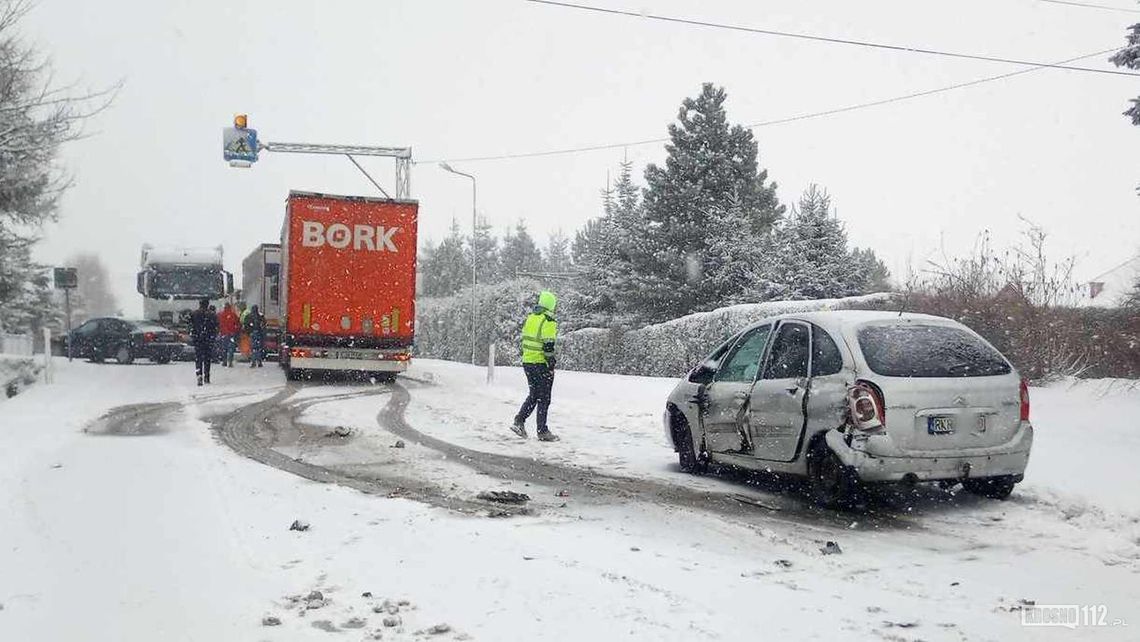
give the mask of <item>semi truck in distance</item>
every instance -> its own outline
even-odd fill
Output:
[[[198,307],[199,300],[208,299],[217,309],[221,309],[227,298],[233,291],[233,276],[223,269],[223,246],[208,248],[161,247],[145,244],[141,248],[140,269],[137,275],[137,290],[143,297],[143,315],[146,320],[155,322],[169,328],[185,329],[191,312]]]
[[[266,320],[264,347],[266,358],[278,357],[281,331],[283,326],[281,267],[281,245],[274,243],[264,243],[255,248],[242,262],[242,297],[247,306],[257,305]]]
[[[280,353],[281,363],[291,381],[305,376],[310,371],[361,371],[390,380],[409,366],[415,326],[415,296],[418,208],[417,201],[330,195],[295,191],[288,196],[281,243],[282,301],[284,324]]]

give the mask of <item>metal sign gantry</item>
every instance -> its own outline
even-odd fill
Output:
[[[389,157],[394,159],[396,164],[395,198],[402,200],[411,199],[411,178],[412,153],[410,147],[392,147],[276,142],[261,142],[257,137],[257,131],[249,128],[246,114],[236,114],[233,127],[223,129],[223,157],[231,166],[247,168],[257,161],[260,151],[283,153],[341,155],[347,157],[362,174],[386,197],[391,198],[387,191],[356,161],[355,156]]]

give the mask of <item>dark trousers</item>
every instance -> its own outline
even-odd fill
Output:
[[[213,343],[213,339],[208,342],[200,342],[195,344],[195,356],[196,374],[208,381],[210,377],[210,370],[212,361]]]
[[[552,387],[554,379],[554,370],[544,364],[524,364],[524,371],[528,380],[529,393],[516,416],[516,423],[524,423],[537,406],[537,424],[539,432],[547,430],[547,415],[551,400]]]

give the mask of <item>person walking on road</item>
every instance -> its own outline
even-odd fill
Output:
[[[219,331],[223,342],[223,356],[222,365],[233,368],[234,356],[241,327],[240,319],[232,304],[227,302],[218,318]]]
[[[521,437],[526,438],[525,422],[537,407],[537,436],[540,441],[556,441],[560,438],[550,431],[547,424],[548,410],[550,406],[556,359],[555,348],[557,333],[557,322],[554,316],[557,299],[552,292],[544,291],[539,294],[538,303],[523,323],[521,343],[522,363],[527,378],[529,393],[519,410],[511,429]]]
[[[250,338],[250,367],[262,367],[264,347],[265,325],[265,317],[260,313],[258,305],[255,304],[250,307],[245,316],[244,327]]]
[[[190,322],[191,337],[195,350],[195,362],[198,387],[210,383],[210,371],[212,360],[212,350],[218,334],[218,317],[209,311],[209,299],[202,299],[199,303],[199,308],[190,314]]]

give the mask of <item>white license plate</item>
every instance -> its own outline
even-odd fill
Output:
[[[369,358],[369,355],[363,352],[357,351],[343,351],[337,351],[333,353],[334,358],[343,359],[363,360]]]
[[[955,430],[954,418],[949,416],[932,416],[927,418],[927,425],[928,433],[933,435],[944,434],[953,434]]]

